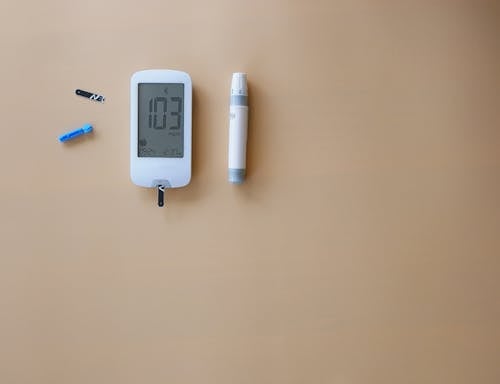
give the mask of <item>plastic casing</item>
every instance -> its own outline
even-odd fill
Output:
[[[130,91],[130,176],[133,183],[142,187],[156,187],[160,185],[170,188],[183,187],[190,183],[191,175],[192,149],[192,82],[190,77],[186,72],[171,70],[145,70],[134,73],[131,78]],[[138,157],[138,85],[141,83],[184,83],[184,158],[178,158]]]
[[[238,72],[233,74],[231,85],[230,101],[229,126],[228,166],[228,182],[236,184],[240,184],[244,182],[246,170],[246,152],[248,124],[248,99],[247,76],[245,73]]]

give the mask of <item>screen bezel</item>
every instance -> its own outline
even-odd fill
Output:
[[[184,83],[180,82],[160,83],[138,82],[138,145],[137,150],[139,158],[148,157],[173,158],[184,158],[184,100],[185,94],[184,87]],[[166,123],[171,122],[170,116],[177,114],[177,118],[179,136],[172,139],[168,136],[176,132],[165,126],[163,129],[157,130],[155,129],[151,131],[151,125],[153,122],[153,128],[157,126],[156,119],[156,113],[154,122],[151,117],[152,109],[153,105],[151,99],[149,103],[149,108],[147,108],[147,103],[144,103],[141,108],[141,100],[144,101],[144,97],[141,99],[141,92],[143,92],[150,97],[154,97],[155,101],[154,105],[156,110],[157,105],[156,101],[159,97],[165,102],[164,106],[165,110],[163,122]],[[141,151],[140,138],[155,136],[162,139],[160,145],[164,149],[173,147],[179,150],[180,155],[168,156],[157,155],[154,151],[152,155],[141,155]],[[163,93],[158,93],[158,87],[155,93],[147,89],[149,85],[164,87],[169,86],[174,93],[174,97],[172,94],[166,95]],[[141,130],[141,110],[145,113],[149,110],[149,128],[143,125]],[[177,106],[178,111],[171,111],[172,104]],[[181,95],[182,102],[174,99]],[[178,87],[177,90],[172,90]]]
[[[130,133],[131,140],[130,145],[131,178],[134,183],[141,186],[150,187],[158,186],[160,182],[168,182],[168,187],[178,187],[183,186],[189,183],[191,175],[192,116],[192,84],[190,76],[185,72],[170,70],[147,70],[134,73],[131,79],[130,92],[131,96]],[[152,157],[138,157],[138,87],[139,83],[179,83],[184,84],[184,119],[183,123],[184,137],[184,157],[180,158]]]

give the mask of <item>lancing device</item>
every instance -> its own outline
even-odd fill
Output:
[[[65,142],[85,134],[92,132],[93,128],[91,124],[86,124],[81,127],[72,131],[63,134],[59,136],[59,141],[61,142]]]
[[[248,124],[248,101],[247,78],[246,73],[233,73],[232,78],[230,100],[229,125],[228,171],[228,182],[235,184],[240,184],[244,182],[246,173],[246,152]]]

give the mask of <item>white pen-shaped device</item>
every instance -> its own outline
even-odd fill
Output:
[[[229,124],[229,137],[228,160],[228,182],[236,184],[240,184],[244,182],[246,171],[246,151],[248,123],[248,102],[247,77],[245,73],[233,73],[231,86],[230,101]]]

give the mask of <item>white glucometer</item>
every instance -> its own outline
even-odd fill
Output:
[[[130,91],[131,96],[130,151],[130,173],[132,182],[140,187],[158,188],[158,204],[163,207],[163,192],[165,188],[173,188],[186,186],[191,180],[192,134],[192,82],[190,76],[185,72],[170,70],[145,70],[134,73],[131,78]]]

